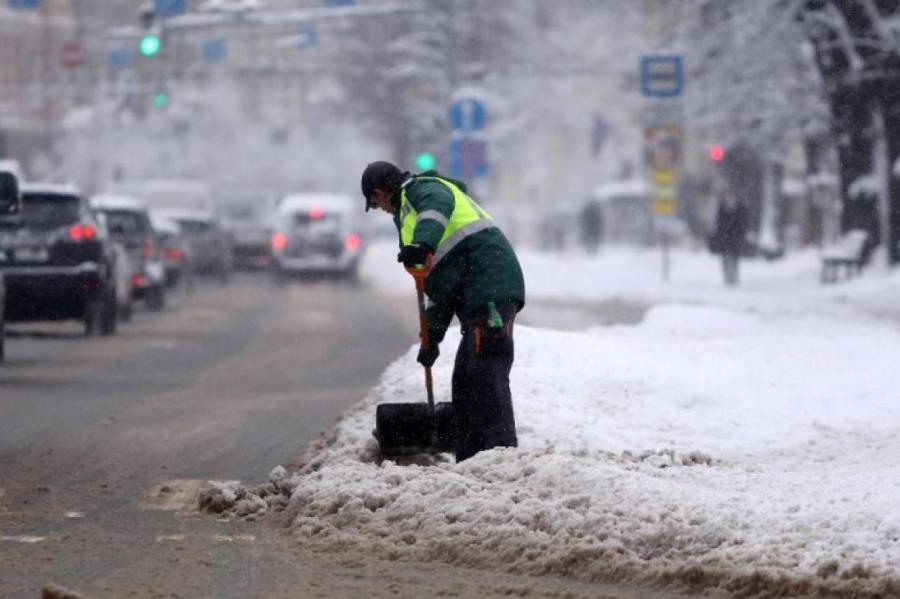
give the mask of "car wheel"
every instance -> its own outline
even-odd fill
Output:
[[[343,276],[346,283],[352,287],[357,287],[360,283],[358,264],[354,264],[354,265],[348,268],[343,272]]]
[[[165,294],[163,286],[158,285],[147,289],[145,299],[146,306],[149,310],[156,311],[161,311],[165,304]]]
[[[99,295],[88,300],[83,318],[86,336],[93,336],[98,335],[104,306],[104,303]]]
[[[133,315],[133,301],[129,298],[125,304],[120,307],[119,312],[118,318],[123,322],[131,322]]]
[[[117,327],[118,305],[115,290],[108,292],[102,307],[102,312],[100,320],[100,334],[103,336],[109,336],[115,333]]]

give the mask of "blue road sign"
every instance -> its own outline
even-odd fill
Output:
[[[40,8],[41,0],[8,0],[8,5],[11,9],[24,10],[29,10],[36,9]]]
[[[186,9],[186,4],[185,0],[154,0],[154,11],[157,17],[171,17],[185,13]]]
[[[110,51],[108,55],[108,63],[110,67],[118,69],[127,68],[131,62],[131,51],[123,48]]]
[[[317,29],[314,23],[299,23],[296,29],[297,39],[297,46],[300,48],[309,48],[316,47],[318,43]]]
[[[204,42],[202,48],[203,54],[206,61],[212,63],[221,63],[225,57],[226,51],[225,41],[221,38],[214,38]]]
[[[351,6],[355,4],[355,0],[325,0],[325,5],[333,7],[342,6]]]
[[[450,107],[449,116],[451,124],[454,129],[465,132],[477,131],[484,128],[487,114],[484,105],[479,101],[473,98],[464,98],[454,102]]]
[[[461,137],[455,137],[450,141],[449,154],[449,172],[451,176],[466,179],[479,176],[486,176],[489,172],[489,165],[487,157],[487,140]]]
[[[640,62],[640,74],[641,90],[644,96],[653,97],[677,97],[682,94],[684,82],[684,71],[682,55],[643,55]]]

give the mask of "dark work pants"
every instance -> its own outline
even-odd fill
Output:
[[[723,253],[722,258],[724,279],[727,285],[735,286],[738,282],[738,266],[739,256],[734,253]]]
[[[463,336],[457,352],[452,381],[452,400],[457,429],[456,458],[457,462],[467,459],[480,451],[496,447],[517,447],[517,439],[509,379],[514,357],[513,328],[517,307],[513,304],[499,304],[497,308],[504,320],[504,327],[498,330],[488,329],[485,317],[475,322],[462,323]]]

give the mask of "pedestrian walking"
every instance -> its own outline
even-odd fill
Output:
[[[739,260],[744,249],[748,223],[748,217],[746,208],[732,188],[727,188],[723,194],[718,207],[716,219],[716,230],[710,242],[711,251],[721,254],[724,279],[727,285],[733,286],[738,284],[739,276]]]
[[[460,320],[462,336],[456,355],[452,379],[452,401],[456,424],[455,456],[458,462],[490,448],[518,446],[509,377],[514,358],[513,328],[516,315],[524,307],[525,295],[523,274],[513,248],[489,214],[469,196],[465,184],[430,170],[417,175],[402,171],[393,163],[378,161],[368,165],[362,174],[361,185],[367,209],[378,208],[392,215],[399,234],[398,261],[411,268],[428,265],[430,269],[425,279],[425,293],[428,300],[427,317],[428,347],[421,346],[416,360],[429,368],[439,356],[439,347],[454,315]]]

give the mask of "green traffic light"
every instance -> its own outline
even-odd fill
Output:
[[[165,92],[157,92],[153,97],[153,106],[158,109],[163,109],[167,107],[169,103],[169,95]]]
[[[159,53],[161,46],[161,40],[159,36],[154,34],[148,34],[143,36],[140,42],[140,51],[143,56],[153,56]]]
[[[416,158],[416,165],[419,170],[424,171],[431,170],[435,168],[436,164],[436,159],[434,155],[428,152],[424,152],[419,154]]]

